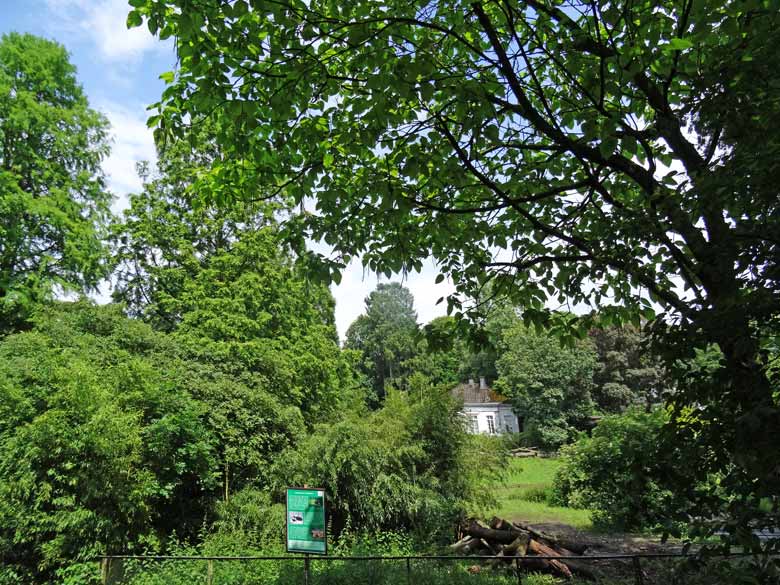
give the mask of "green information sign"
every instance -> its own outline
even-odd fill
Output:
[[[286,523],[287,531],[286,546],[288,552],[295,552],[321,554],[326,554],[325,494],[324,489],[296,488],[288,488],[286,492]]]

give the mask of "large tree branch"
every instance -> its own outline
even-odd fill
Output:
[[[619,155],[603,156],[599,150],[572,139],[549,123],[533,106],[524,91],[492,23],[479,3],[472,3],[474,10],[498,60],[498,66],[517,101],[517,105],[492,95],[488,98],[506,107],[514,108],[517,113],[528,119],[537,130],[554,142],[562,145],[576,156],[596,164],[608,167],[624,174],[636,182],[669,218],[672,228],[682,236],[696,257],[705,264],[703,270],[698,270],[697,275],[707,287],[707,263],[711,258],[710,245],[688,215],[680,208],[676,201],[669,200],[650,172],[634,162]],[[646,96],[649,104],[656,113],[659,133],[667,142],[692,175],[704,168],[703,160],[694,146],[683,137],[679,122],[658,88],[641,72],[634,75],[634,80]],[[705,210],[705,224],[713,239],[727,241],[728,229],[723,218],[712,211]],[[567,15],[558,14],[553,9],[554,18],[579,35],[588,35]]]
[[[652,195],[656,189],[656,181],[648,171],[639,165],[621,156],[613,154],[606,159],[597,149],[572,139],[542,116],[531,103],[520,82],[492,23],[479,2],[472,5],[498,59],[498,67],[517,101],[517,105],[495,96],[489,96],[490,100],[503,106],[509,107],[524,117],[540,132],[577,156],[601,165],[608,166],[629,176],[647,193]]]
[[[518,203],[492,179],[477,169],[442,120],[440,130],[445,135],[461,161],[470,173],[503,200],[511,205],[513,209],[535,229],[547,235],[558,239],[567,243],[595,261],[634,276],[645,288],[668,305],[686,317],[690,315],[692,309],[670,290],[662,288],[654,277],[631,259],[617,258],[597,249],[592,243],[577,237],[558,228],[547,224],[541,221]],[[584,182],[589,185],[590,180]]]
[[[574,255],[545,255],[537,256],[531,259],[506,262],[493,262],[483,263],[481,266],[493,268],[501,267],[512,268],[515,270],[525,270],[539,264],[547,262],[554,263],[579,262],[587,261],[593,259],[591,255],[586,254]]]

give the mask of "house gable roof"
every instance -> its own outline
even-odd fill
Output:
[[[489,387],[483,388],[477,383],[461,383],[454,387],[451,391],[452,396],[456,399],[462,401],[466,404],[502,403],[506,401],[505,397],[499,394]]]

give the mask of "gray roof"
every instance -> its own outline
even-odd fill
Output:
[[[451,393],[454,398],[461,400],[466,404],[495,403],[505,402],[506,398],[498,394],[489,387],[481,389],[478,383],[461,383],[452,389]]]

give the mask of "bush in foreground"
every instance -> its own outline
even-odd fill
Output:
[[[554,493],[556,501],[563,505],[592,509],[594,524],[624,530],[645,529],[667,524],[669,517],[678,517],[685,511],[688,504],[687,498],[676,493],[672,486],[681,485],[685,467],[677,458],[677,450],[660,440],[662,429],[668,420],[668,413],[661,408],[650,411],[632,410],[624,414],[606,417],[599,423],[590,436],[583,435],[575,444],[562,448],[563,466],[556,475]]]

